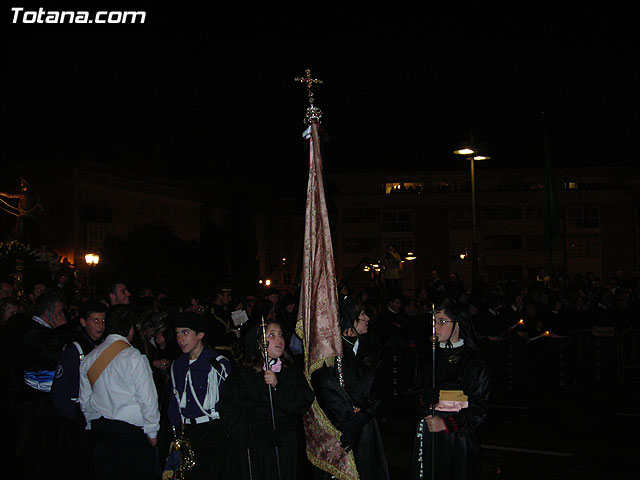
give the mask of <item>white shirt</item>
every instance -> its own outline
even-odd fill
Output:
[[[100,375],[92,388],[88,379],[87,372],[103,351],[116,341],[121,340],[129,343],[126,338],[116,334],[111,334],[98,346],[91,351],[85,358],[80,367],[80,381],[79,402],[88,424],[87,429],[91,427],[90,421],[103,417],[107,419],[123,421],[136,426],[143,427],[144,433],[151,438],[155,438],[159,429],[160,416],[158,406],[157,394],[153,380],[152,373],[148,360],[135,348],[126,348],[117,354]]]
[[[451,348],[457,348],[461,347],[464,343],[464,339],[459,339],[458,341],[454,342],[451,344]],[[439,342],[441,348],[447,348],[447,342]]]

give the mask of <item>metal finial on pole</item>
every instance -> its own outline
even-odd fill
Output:
[[[313,123],[321,123],[322,111],[314,105],[314,99],[313,86],[316,84],[323,84],[322,80],[312,78],[310,69],[305,69],[305,77],[297,77],[293,80],[300,83],[306,84],[308,93],[309,106],[306,111],[305,124],[310,125]]]
[[[266,368],[269,369],[269,360],[267,351],[269,343],[268,340],[266,336],[266,326],[265,322],[264,317],[261,317],[261,322],[260,326],[262,330],[262,339],[261,346],[265,359]]]

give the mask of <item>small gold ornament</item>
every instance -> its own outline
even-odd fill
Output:
[[[454,355],[450,355],[448,359],[449,364],[454,365],[455,365],[460,361],[460,357],[456,354],[452,354]]]

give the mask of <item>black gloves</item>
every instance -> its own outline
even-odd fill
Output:
[[[358,440],[361,431],[363,427],[369,420],[367,414],[362,411],[360,411],[353,416],[345,425],[342,431],[341,442],[341,446],[348,452]]]
[[[362,412],[370,419],[375,417],[377,409],[380,403],[380,401],[373,398],[374,397],[370,397],[367,399],[367,403],[366,405],[362,407],[361,412]]]

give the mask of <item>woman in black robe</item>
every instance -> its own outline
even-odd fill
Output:
[[[266,370],[264,357],[259,350],[252,358],[233,370],[222,387],[219,408],[222,421],[229,434],[229,445],[225,468],[225,479],[278,480],[280,471],[280,480],[297,480],[298,434],[301,417],[313,403],[314,395],[302,373],[290,363],[285,351],[285,344],[281,327],[277,322],[271,321],[264,327],[269,344],[267,350],[271,369]],[[274,432],[269,390],[272,396],[276,428]],[[262,330],[258,329],[260,342],[262,338]]]
[[[428,352],[421,363],[421,371],[418,377],[420,416],[414,446],[411,469],[411,479],[430,479],[432,470],[432,445],[436,444],[433,453],[436,480],[476,479],[481,477],[480,446],[476,429],[486,419],[489,397],[489,376],[479,353],[468,312],[456,305],[446,301],[436,308],[435,320],[437,341],[435,379],[435,390],[432,381],[432,351]],[[431,416],[433,404],[435,408],[435,416]]]
[[[375,313],[370,309],[366,309],[358,302],[352,299],[345,299],[341,306],[341,323],[343,350],[343,356],[335,359],[333,367],[323,367],[312,374],[312,383],[319,404],[331,422],[341,433],[341,445],[346,450],[353,449],[357,469],[360,480],[389,480],[389,473],[382,438],[376,418],[376,410],[380,403],[380,391],[381,385],[379,381],[380,347],[368,332],[369,322]],[[329,473],[317,471],[316,478],[330,478]]]

